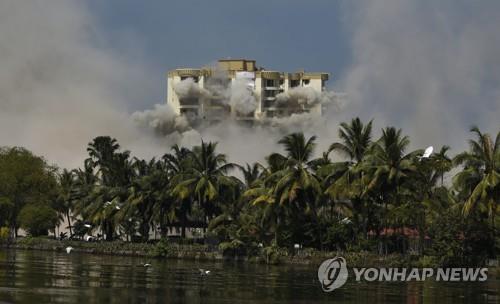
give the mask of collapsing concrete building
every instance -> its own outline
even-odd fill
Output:
[[[172,70],[168,72],[167,94],[167,102],[178,115],[183,115],[192,120],[201,120],[216,121],[229,117],[239,120],[264,120],[275,117],[285,117],[297,113],[309,113],[320,116],[329,102],[336,98],[334,93],[325,90],[326,81],[330,78],[328,73],[307,73],[303,71],[291,73],[267,70],[256,66],[255,60],[237,59],[218,60],[217,66],[197,69],[187,68]]]

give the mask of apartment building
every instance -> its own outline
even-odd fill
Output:
[[[218,120],[228,116],[240,120],[260,120],[275,117],[282,117],[297,113],[307,112],[319,115],[322,113],[322,103],[315,100],[304,100],[308,99],[319,99],[325,88],[326,83],[329,78],[329,73],[307,73],[303,71],[288,73],[264,69],[257,66],[255,60],[239,59],[224,59],[219,60],[216,67],[175,69],[168,72],[167,87],[167,103],[171,105],[176,113],[180,115],[185,115],[192,119]]]

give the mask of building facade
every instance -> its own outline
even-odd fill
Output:
[[[225,59],[218,61],[217,67],[196,69],[190,68],[176,69],[168,72],[167,83],[167,102],[178,115],[185,115],[194,119],[218,120],[228,116],[240,120],[258,120],[275,117],[282,117],[297,113],[302,113],[306,112],[321,115],[323,105],[319,102],[309,102],[301,99],[311,98],[311,94],[317,97],[321,95],[329,78],[329,73],[307,73],[303,71],[291,73],[267,70],[263,68],[257,68],[255,60],[237,59]]]

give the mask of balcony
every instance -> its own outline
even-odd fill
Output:
[[[276,108],[276,103],[274,99],[272,99],[270,100],[266,98],[266,100],[264,100],[263,104],[263,108]]]

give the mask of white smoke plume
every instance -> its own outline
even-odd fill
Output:
[[[156,104],[152,110],[139,111],[132,113],[132,119],[140,126],[146,129],[151,129],[158,133],[162,135],[177,132],[182,132],[187,131],[191,129],[188,121],[185,116],[178,116],[171,107],[167,104]]]
[[[255,96],[253,92],[253,87],[249,86],[249,82],[245,79],[235,79],[230,86],[230,96],[229,105],[239,113],[244,114],[249,114],[254,112],[257,108],[257,101]]]
[[[292,102],[294,102],[300,105],[308,105],[310,106],[318,104],[324,104],[335,103],[337,95],[335,92],[326,90],[324,91],[320,91],[312,87],[305,87],[296,87],[292,88],[285,92],[279,93],[276,97],[277,102],[282,104]]]
[[[132,150],[136,156],[150,157],[167,150],[163,142],[136,127],[127,111],[127,102],[134,93],[123,88],[147,88],[150,79],[142,64],[107,48],[100,42],[100,34],[94,26],[95,20],[81,1],[13,1],[0,1],[0,146],[23,146],[44,157],[51,163],[70,168],[79,167],[86,156],[86,146],[95,136],[104,135],[115,136],[123,148]]]
[[[471,135],[468,130],[472,124],[476,124],[485,132],[496,134],[500,128],[500,37],[498,30],[500,26],[500,1],[460,1],[367,0],[344,3],[345,28],[349,28],[352,44],[353,63],[338,86],[348,93],[350,104],[344,113],[343,119],[348,119],[357,114],[367,120],[373,118],[377,128],[389,125],[400,127],[409,135],[414,147],[422,148],[431,145],[439,147],[446,144],[452,146],[452,154],[466,148],[467,140]]]
[[[253,86],[250,85],[250,79],[238,78],[231,82],[228,77],[227,72],[216,66],[210,68],[212,71],[212,75],[207,80],[204,88],[190,77],[189,77],[173,85],[174,92],[178,95],[179,98],[200,98],[206,102],[210,101],[224,105],[230,106],[237,112],[245,115],[254,112],[257,108],[257,101],[253,91]]]
[[[79,167],[86,156],[85,146],[94,136],[105,135],[116,137],[121,145],[139,157],[161,156],[174,143],[189,146],[200,144],[200,139],[218,141],[220,150],[228,155],[230,161],[242,163],[260,161],[271,152],[282,151],[276,141],[287,132],[299,131],[318,136],[318,154],[337,138],[338,123],[359,115],[366,121],[374,117],[376,129],[389,124],[404,128],[416,147],[451,145],[455,152],[465,145],[470,124],[477,124],[487,132],[498,132],[500,112],[500,34],[500,2],[485,1],[478,5],[462,1],[369,0],[346,3],[343,10],[351,37],[353,62],[337,87],[348,94],[349,103],[338,113],[337,104],[320,119],[305,113],[275,119],[268,125],[257,125],[250,129],[230,120],[214,125],[203,125],[195,130],[189,127],[184,118],[175,116],[169,106],[163,105],[129,116],[127,105],[137,101],[130,97],[130,91],[146,89],[151,78],[144,65],[104,46],[100,41],[100,34],[93,17],[81,1],[0,1],[0,145],[23,145],[62,167]],[[222,73],[205,84],[210,96],[245,113],[254,107],[247,86],[228,86]],[[329,92],[292,92],[280,100],[304,96],[307,103],[329,103]],[[202,96],[206,91],[193,91]]]
[[[194,80],[194,79],[189,77],[177,83],[173,86],[173,88],[176,94],[181,98],[193,97],[210,96],[210,92],[199,86]]]

